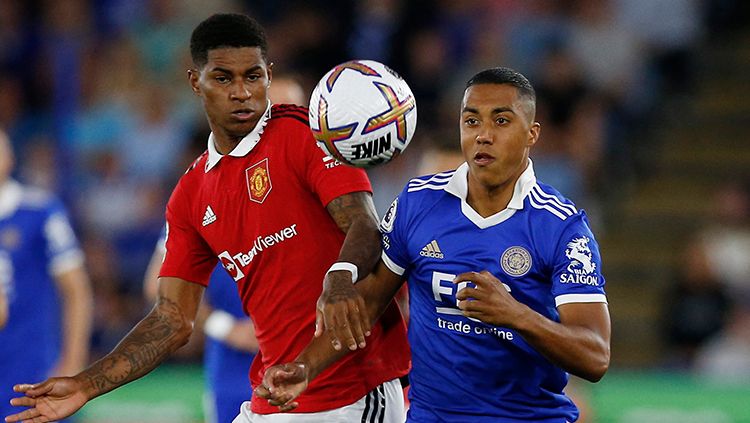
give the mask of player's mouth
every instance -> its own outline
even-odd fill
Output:
[[[478,165],[479,166],[486,166],[490,164],[495,161],[495,157],[487,153],[481,152],[479,152],[474,155],[473,159],[474,163]]]
[[[236,119],[242,121],[246,121],[251,120],[254,115],[254,114],[253,110],[249,109],[237,109],[232,112],[232,116]]]

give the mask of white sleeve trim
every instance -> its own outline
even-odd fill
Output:
[[[608,303],[606,295],[602,294],[563,294],[565,295],[560,295],[555,298],[556,307],[559,307],[561,305],[571,303]]]
[[[401,276],[405,273],[405,269],[401,267],[391,260],[385,252],[384,250],[381,255],[381,257],[386,266],[394,273],[400,276]]]
[[[53,276],[57,276],[67,272],[75,268],[83,266],[84,262],[84,255],[82,251],[77,249],[74,249],[58,255],[53,258],[48,269]]]

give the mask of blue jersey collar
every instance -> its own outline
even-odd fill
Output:
[[[524,200],[536,183],[536,179],[531,159],[528,159],[528,166],[520,176],[515,185],[513,195],[506,209],[502,210],[494,215],[485,218],[478,214],[466,201],[468,190],[468,164],[464,163],[458,167],[446,186],[444,190],[460,199],[462,212],[466,217],[482,229],[496,225],[508,219],[518,210],[523,209]]]

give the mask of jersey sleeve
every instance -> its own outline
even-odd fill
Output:
[[[381,257],[386,266],[394,273],[402,276],[407,273],[410,262],[406,243],[407,239],[406,229],[408,226],[408,222],[406,206],[407,201],[406,196],[406,187],[394,201],[384,215],[381,221],[380,226],[382,245],[383,249]]]
[[[43,235],[46,245],[46,252],[48,259],[50,274],[56,276],[83,265],[84,261],[84,255],[79,246],[79,244],[65,209],[59,201],[53,200],[50,206],[47,210],[43,227]]]
[[[552,290],[556,306],[568,303],[578,303],[607,302],[604,288],[605,280],[601,270],[601,258],[598,244],[590,229],[584,212],[580,211],[579,213],[570,217],[558,240],[553,255]]]
[[[175,277],[205,286],[208,285],[209,277],[218,260],[209,247],[197,231],[195,227],[190,224],[190,205],[182,178],[172,194],[167,206],[166,216],[165,243],[166,251],[161,269],[159,273],[159,277]]]
[[[304,182],[317,196],[322,204],[326,206],[334,199],[342,195],[359,191],[372,192],[371,184],[364,170],[340,163],[330,156],[326,155],[318,146],[310,130],[306,128],[302,135],[304,139],[299,148],[301,166],[304,170],[300,176]]]

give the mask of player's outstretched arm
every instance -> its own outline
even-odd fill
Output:
[[[7,321],[8,315],[8,302],[4,287],[0,284],[0,330],[4,327]]]
[[[270,367],[265,373],[262,384],[255,389],[256,395],[268,399],[270,404],[279,407],[280,411],[289,411],[297,407],[298,403],[294,401],[307,387],[309,382],[329,366],[347,354],[350,350],[333,347],[336,343],[340,345],[351,339],[351,332],[344,330],[351,323],[347,318],[348,314],[343,313],[341,308],[324,305],[318,312],[324,314],[328,320],[338,324],[326,327],[327,337],[315,337],[293,362]],[[390,271],[381,260],[374,273],[357,283],[355,287],[364,300],[368,323],[373,323],[380,317],[395,296],[403,282],[402,277]]]
[[[41,423],[59,420],[73,414],[83,406],[87,401],[143,376],[159,365],[167,356],[187,342],[192,331],[193,321],[204,290],[202,286],[175,278],[162,278],[159,288],[158,300],[152,311],[133,328],[117,346],[114,350],[85,370],[72,377],[52,378],[37,384],[20,384],[13,387],[15,391],[25,395],[11,400],[11,405],[30,407],[29,409],[7,417],[5,422],[15,422],[19,421]]]
[[[568,372],[593,382],[600,380],[608,369],[610,358],[610,340],[611,332],[609,312],[606,303],[572,303],[559,306],[560,323],[554,322],[514,299],[500,281],[489,272],[483,270],[482,273],[470,272],[459,275],[455,278],[454,283],[469,281],[475,284],[476,288],[467,287],[460,290],[455,297],[460,301],[458,305],[465,316],[477,319],[489,324],[514,329],[533,347],[553,363]]]
[[[363,299],[352,286],[353,273],[357,274],[357,280],[367,275],[373,270],[381,252],[380,235],[378,228],[378,221],[371,194],[367,192],[356,192],[339,196],[327,205],[327,210],[339,227],[346,235],[337,263],[348,263],[344,266],[354,265],[356,273],[343,270],[329,271],[326,275],[323,291],[317,305],[335,308],[339,315],[346,316],[346,321],[328,321],[326,316],[318,312],[316,316],[316,338],[330,328],[349,333],[346,337],[340,339],[345,343],[335,345],[338,350],[344,345],[353,350],[366,345],[365,336],[369,335],[371,327],[367,317]],[[346,327],[341,325],[347,322],[352,323]]]

